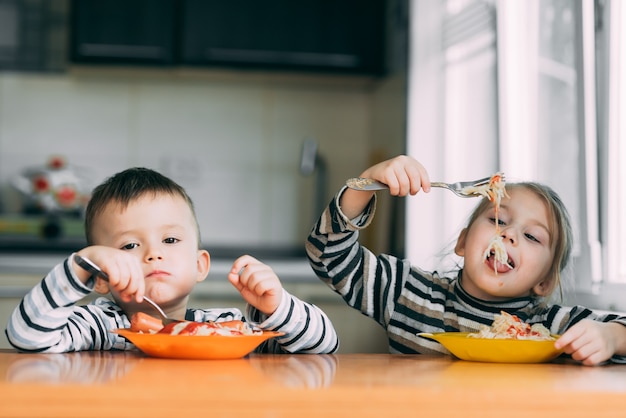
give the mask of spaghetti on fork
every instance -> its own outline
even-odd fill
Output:
[[[495,216],[495,226],[496,230],[493,238],[488,245],[484,253],[484,258],[487,259],[493,255],[494,259],[494,268],[495,274],[498,274],[497,268],[498,264],[505,265],[512,269],[508,259],[506,248],[502,239],[499,221],[499,210],[502,197],[509,197],[506,191],[504,177],[504,173],[498,172],[492,176],[489,182],[483,185],[477,186],[470,186],[463,191],[470,194],[477,194],[485,197],[494,204]]]

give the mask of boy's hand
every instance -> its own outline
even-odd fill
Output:
[[[574,359],[582,362],[582,364],[590,366],[600,364],[609,359],[615,354],[621,354],[621,348],[626,340],[626,327],[618,323],[606,323],[585,319],[574,325],[563,334],[555,343],[556,349],[562,349]]]
[[[77,254],[90,260],[109,276],[108,283],[101,278],[97,278],[94,288],[96,292],[104,294],[110,291],[117,293],[123,301],[129,302],[134,298],[138,303],[142,301],[145,290],[144,274],[139,260],[134,256],[122,250],[104,246],[91,246],[80,250]],[[79,278],[84,284],[91,275],[74,262],[73,268]]]
[[[245,255],[240,257],[235,261],[229,274],[228,279],[241,294],[245,301],[267,315],[272,315],[276,310],[280,303],[282,295],[282,286],[279,279],[272,269],[249,255]]]

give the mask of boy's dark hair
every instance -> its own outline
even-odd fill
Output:
[[[88,245],[93,245],[93,226],[96,216],[102,212],[109,203],[114,202],[120,204],[122,208],[126,208],[131,202],[147,194],[157,195],[161,193],[182,197],[190,207],[198,230],[198,241],[200,245],[200,235],[193,203],[184,188],[169,178],[151,169],[140,167],[136,167],[127,169],[116,174],[106,180],[94,189],[86,210],[84,226]]]

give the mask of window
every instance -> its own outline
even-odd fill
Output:
[[[511,180],[534,180],[550,185],[561,195],[572,216],[575,238],[573,273],[576,291],[596,297],[596,306],[626,310],[615,290],[626,283],[626,126],[626,84],[622,76],[626,71],[626,2],[614,0],[541,0],[511,1],[450,0],[439,6],[420,1],[412,4],[413,25],[409,95],[408,152],[426,162],[433,179],[460,180],[459,176],[471,178],[470,165],[456,162],[447,168],[447,149],[462,149],[465,160],[479,161],[483,169],[497,167]],[[466,41],[455,46],[455,57],[471,56],[471,60],[450,60],[450,49],[446,42],[450,22],[471,10],[487,6],[495,11],[496,30],[495,99],[489,99],[490,85],[481,82],[472,73],[489,77],[490,71],[476,72],[479,57],[490,57],[489,53],[467,55],[476,45],[466,35]],[[434,225],[416,225],[422,219],[455,212],[447,206],[459,204],[443,199],[436,203],[407,199],[407,230],[420,229],[433,236]],[[443,242],[431,241],[424,245],[414,234],[407,233],[407,255],[421,265],[426,249]],[[474,129],[458,133],[465,121],[474,120],[477,111],[483,126],[477,136]],[[494,136],[498,155],[489,156]],[[440,86],[437,92],[431,92],[426,85]],[[454,228],[464,219],[453,217]],[[433,46],[437,41],[441,47],[435,52]]]
[[[626,221],[623,216],[626,212],[626,126],[622,125],[626,117],[626,83],[622,76],[626,70],[626,5],[620,1],[604,1],[597,4],[598,20],[597,31],[599,50],[598,58],[599,78],[598,110],[600,115],[598,134],[599,138],[601,191],[601,235],[605,250],[603,254],[603,264],[606,270],[606,283],[626,283]]]
[[[574,231],[573,271],[577,289],[589,289],[603,279],[599,227],[597,146],[595,49],[594,44],[594,13],[592,1],[546,0],[525,2],[498,2],[500,74],[499,78],[501,134],[501,164],[508,177],[535,180],[552,186],[561,196],[570,212]]]

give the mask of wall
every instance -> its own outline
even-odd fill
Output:
[[[384,78],[272,73],[223,70],[108,68],[70,67],[68,72],[43,74],[0,72],[0,211],[16,211],[19,205],[8,183],[24,167],[43,165],[53,153],[63,155],[69,163],[86,169],[94,185],[128,166],[145,166],[159,170],[182,184],[194,199],[206,247],[290,247],[301,249],[320,209],[344,183],[346,179],[360,174],[368,165],[404,152],[406,133],[406,1],[389,1],[393,21],[389,28],[391,43],[389,72]],[[286,288],[298,296],[323,308],[333,321],[342,341],[341,352],[375,352],[387,350],[386,334],[377,323],[346,306],[341,298],[312,276],[309,280],[303,284],[284,275]],[[375,251],[385,251],[400,244],[404,223],[398,213],[402,201],[382,197],[374,224],[363,235],[364,242]],[[21,275],[0,262],[0,321],[3,325],[25,291],[40,279],[49,266],[36,274]],[[194,294],[195,306],[235,306],[235,298],[224,290],[225,276],[212,270],[210,280]],[[303,140],[317,140],[319,159],[328,171],[322,199],[315,201],[319,168],[309,177],[299,172]],[[0,348],[8,344],[0,336]],[[17,255],[5,254],[13,262]],[[274,259],[269,264],[278,267]]]
[[[9,179],[25,167],[44,164],[52,154],[61,154],[72,164],[88,168],[94,184],[119,170],[136,165],[154,168],[180,182],[195,200],[204,240],[207,244],[232,245],[301,245],[317,215],[314,200],[316,175],[304,177],[299,171],[302,142],[306,138],[316,139],[328,170],[328,185],[323,201],[327,201],[346,179],[361,172],[367,161],[372,131],[372,110],[377,84],[374,80],[360,78],[227,72],[205,72],[115,69],[75,69],[66,74],[56,75],[0,73],[0,182],[6,187]],[[4,191],[4,207],[10,209],[14,204]]]
[[[194,198],[205,243],[209,246],[293,246],[300,249],[315,218],[315,176],[304,177],[299,172],[301,148],[304,138],[315,138],[319,144],[319,153],[328,168],[328,183],[324,202],[350,177],[357,176],[376,155],[400,153],[404,143],[404,98],[402,74],[382,80],[315,76],[213,72],[169,72],[142,70],[85,69],[75,68],[69,74],[51,75],[0,73],[0,181],[6,189],[9,179],[24,167],[43,164],[51,154],[63,154],[70,163],[89,169],[95,183],[128,166],[141,165],[158,169],[181,183]],[[333,321],[342,342],[341,352],[385,352],[387,340],[383,329],[373,321],[347,306],[341,298],[316,279],[308,267],[308,282],[300,283],[279,272],[278,259],[271,263],[284,281],[285,287],[296,295],[321,307]],[[0,322],[4,324],[26,290],[39,280],[47,269],[34,276],[23,276],[0,264]],[[193,306],[236,306],[237,296],[227,293],[225,275],[213,270],[210,279],[194,293]],[[374,248],[389,246],[388,211],[383,204],[376,224],[366,237]],[[11,194],[5,190],[5,208],[16,206],[6,198]],[[1,336],[0,348],[9,344]]]
[[[7,183],[25,167],[43,165],[53,153],[62,155],[73,165],[88,168],[93,185],[129,166],[145,166],[159,170],[182,184],[195,200],[204,241],[208,246],[300,247],[319,212],[347,178],[357,175],[371,163],[404,152],[405,142],[407,48],[410,4],[407,0],[388,0],[386,4],[386,74],[382,78],[346,76],[299,72],[287,73],[245,70],[174,67],[167,69],[147,67],[141,69],[110,66],[81,67],[64,62],[46,67],[60,72],[38,73],[0,71],[0,212],[15,211],[18,204]],[[400,241],[398,224],[390,234],[389,224],[395,209],[382,205],[379,216],[367,239],[376,249],[384,250]],[[327,168],[327,179],[318,197],[319,169],[308,177],[299,172],[302,144],[305,139],[314,139],[318,144],[319,161]],[[64,58],[67,41],[67,1],[53,2],[55,20],[49,24],[62,32],[46,37],[56,49],[45,54]]]

